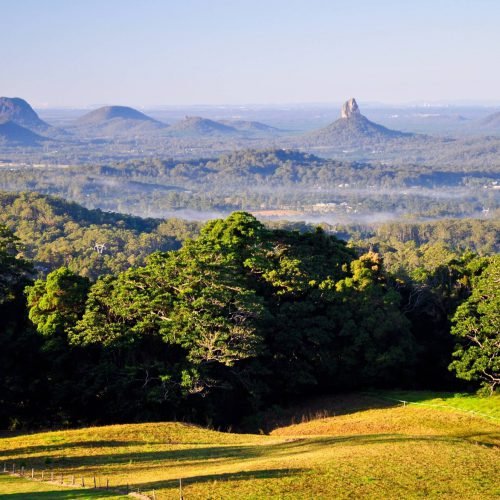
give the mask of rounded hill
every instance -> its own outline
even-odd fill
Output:
[[[86,125],[89,124],[101,124],[116,119],[133,120],[146,121],[158,123],[156,120],[133,108],[124,106],[103,106],[84,115],[77,120],[78,124]]]
[[[185,119],[174,124],[170,127],[170,131],[176,135],[197,136],[226,135],[231,135],[239,132],[233,127],[220,122],[197,116],[186,116]]]

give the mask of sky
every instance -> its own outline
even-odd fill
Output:
[[[85,0],[0,0],[2,23],[0,31],[0,95],[25,98],[36,107],[88,107],[107,104],[133,105],[147,108],[161,105],[230,104],[337,103],[353,96],[363,102],[401,103],[473,100],[500,102],[500,0]]]

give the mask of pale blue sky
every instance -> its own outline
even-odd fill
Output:
[[[362,101],[400,102],[472,99],[500,101],[500,0],[329,0],[0,0],[1,15],[0,42],[0,95],[25,97],[36,106],[83,106],[95,104],[127,104],[146,107],[155,105],[336,102],[355,96]]]

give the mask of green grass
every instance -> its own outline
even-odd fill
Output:
[[[407,401],[413,404],[432,407],[438,409],[450,409],[468,412],[492,419],[500,421],[500,395],[495,395],[488,397],[480,397],[468,394],[440,393],[431,392],[403,391],[385,391],[387,392],[377,393],[381,398],[385,398],[389,400],[402,400]]]
[[[101,491],[89,491],[85,489],[66,487],[58,487],[57,485],[47,484],[25,480],[19,478],[1,474],[0,477],[0,498],[16,499],[55,500],[71,500],[75,499],[82,500],[86,499],[103,498],[114,500],[127,498],[127,496],[121,495],[117,495],[111,492]]]
[[[402,393],[391,392],[324,398],[311,407],[307,418],[300,418],[303,408],[295,409],[297,423],[276,428],[268,435],[223,433],[178,423],[135,424],[33,434],[0,439],[0,465],[24,462],[25,467],[63,472],[65,476],[85,477],[86,485],[92,485],[94,473],[102,485],[108,477],[112,491],[63,487],[0,475],[0,498],[53,499],[79,498],[122,498],[127,484],[144,492],[155,492],[158,499],[179,499],[179,478],[183,478],[183,492],[186,500],[230,498],[244,499],[281,498],[417,498],[424,497],[483,499],[499,495],[500,425],[492,419],[470,414],[463,410],[478,409],[498,415],[498,397],[485,401],[473,396],[450,397],[440,394],[438,407],[417,405],[396,406],[382,398],[405,399],[428,403],[436,401],[436,394]]]

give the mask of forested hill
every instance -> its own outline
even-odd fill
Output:
[[[202,224],[198,222],[172,218],[165,220],[139,217],[99,210],[90,210],[78,204],[56,197],[34,193],[0,193],[0,225],[5,224],[20,240],[23,246],[21,255],[34,261],[37,271],[43,275],[62,265],[66,265],[76,273],[93,279],[102,274],[115,273],[143,263],[146,256],[154,251],[176,249],[187,239],[198,235]],[[320,224],[325,231],[347,241],[351,240],[360,249],[375,248],[383,254],[388,264],[395,269],[425,267],[423,256],[439,246],[446,249],[438,259],[445,259],[451,254],[470,250],[482,256],[500,252],[498,236],[500,229],[500,221],[492,219],[449,219],[417,223],[402,222],[379,224]],[[267,225],[271,228],[310,232],[315,230],[316,224],[303,222],[269,221]],[[96,249],[96,245],[105,245],[101,253]]]
[[[138,217],[120,213],[108,212],[97,209],[88,209],[77,203],[58,197],[37,194],[32,192],[12,193],[0,192],[0,202],[2,222],[6,223],[10,221],[14,222],[23,219],[27,220],[32,219],[34,223],[39,224],[38,229],[44,230],[52,226],[60,228],[67,222],[73,222],[85,226],[94,224],[99,225],[112,225],[121,227],[128,230],[148,231],[156,229],[161,220]]]
[[[140,218],[123,214],[87,209],[80,205],[59,198],[33,193],[0,193],[0,223],[12,230],[23,246],[22,256],[34,261],[37,270],[43,274],[64,264],[80,275],[95,279],[98,275],[119,272],[131,266],[144,262],[145,257],[154,251],[176,249],[180,247],[182,241],[196,233],[199,225],[195,222],[188,222],[177,219],[165,220]],[[100,245],[105,245],[99,252]]]
[[[272,149],[258,150],[248,149],[221,155],[217,158],[203,158],[187,161],[165,160],[135,160],[123,162],[100,168],[97,172],[111,177],[123,175],[128,177],[141,176],[159,179],[181,187],[208,183],[213,190],[221,190],[229,185],[251,189],[247,186],[271,185],[275,187],[320,187],[324,189],[331,189],[337,187],[339,183],[348,183],[353,187],[379,186],[384,187],[436,187],[465,185],[475,178],[483,182],[487,179],[500,180],[497,165],[490,165],[480,169],[467,166],[455,167],[432,168],[427,166],[407,163],[396,165],[379,162],[338,160],[319,157],[315,155],[292,149]]]

